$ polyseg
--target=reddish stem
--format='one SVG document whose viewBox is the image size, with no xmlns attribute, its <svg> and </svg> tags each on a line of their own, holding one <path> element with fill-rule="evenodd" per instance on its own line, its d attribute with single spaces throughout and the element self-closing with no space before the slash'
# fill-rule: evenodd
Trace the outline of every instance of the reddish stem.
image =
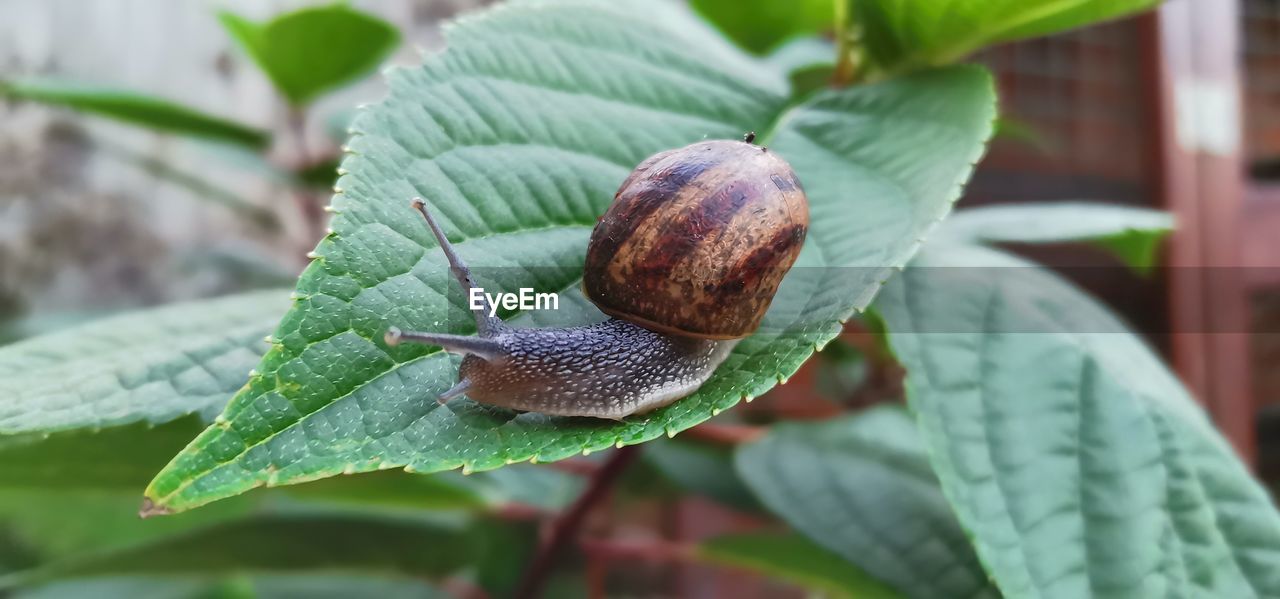
<svg viewBox="0 0 1280 599">
<path fill-rule="evenodd" d="M 716 444 L 735 445 L 755 441 L 765 434 L 766 429 L 758 426 L 709 423 L 704 423 L 687 430 L 683 434 L 691 438 Z"/>
<path fill-rule="evenodd" d="M 639 446 L 632 445 L 617 449 L 591 478 L 586 489 L 554 524 L 550 533 L 528 566 L 513 597 L 517 599 L 530 599 L 538 597 L 559 555 L 570 541 L 575 538 L 591 509 L 605 497 L 624 471 L 639 456 Z"/>
</svg>

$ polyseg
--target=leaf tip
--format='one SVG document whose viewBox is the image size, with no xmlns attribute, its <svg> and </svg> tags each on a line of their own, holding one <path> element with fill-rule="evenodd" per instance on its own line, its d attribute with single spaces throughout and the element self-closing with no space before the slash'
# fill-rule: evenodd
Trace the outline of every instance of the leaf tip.
<svg viewBox="0 0 1280 599">
<path fill-rule="evenodd" d="M 149 497 L 144 497 L 138 513 L 140 518 L 145 519 L 157 516 L 161 516 L 170 515 L 174 513 L 172 509 L 157 503 Z"/>
</svg>

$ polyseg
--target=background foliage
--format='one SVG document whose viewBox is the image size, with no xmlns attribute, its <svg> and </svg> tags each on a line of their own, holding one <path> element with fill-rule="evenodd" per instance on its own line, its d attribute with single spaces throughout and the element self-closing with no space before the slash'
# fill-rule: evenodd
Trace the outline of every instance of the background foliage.
<svg viewBox="0 0 1280 599">
<path fill-rule="evenodd" d="M 1272 503 L 1163 364 L 1105 308 L 1056 275 L 999 248 L 998 244 L 1082 242 L 1101 246 L 1138 271 L 1150 268 L 1170 223 L 1168 215 L 1082 203 L 1048 209 L 1032 205 L 949 212 L 994 128 L 996 96 L 985 70 L 952 64 L 985 45 L 1050 33 L 1147 8 L 1153 1 L 989 2 L 902 0 L 806 2 L 779 14 L 776 3 L 691 2 L 696 13 L 674 4 L 547 0 L 514 2 L 462 19 L 448 31 L 448 49 L 417 67 L 391 71 L 388 97 L 356 115 L 331 203 L 332 219 L 293 291 L 269 290 L 126 315 L 0 347 L 0 587 L 31 595 L 267 596 L 325 592 L 425 596 L 446 594 L 420 578 L 510 595 L 537 542 L 531 521 L 566 508 L 585 483 L 566 468 L 532 465 L 647 441 L 647 461 L 618 487 L 630 495 L 694 493 L 792 529 L 714 538 L 681 551 L 682 559 L 740 567 L 835 596 L 1280 596 L 1280 520 Z M 439 250 L 406 202 L 425 195 L 485 286 L 560 291 L 567 305 L 556 313 L 502 314 L 518 325 L 576 324 L 603 318 L 577 291 L 587 236 L 621 179 L 647 154 L 706 138 L 734 138 L 749 130 L 794 165 L 809 194 L 814 228 L 759 333 L 743 342 L 700 392 L 653 414 L 611 424 L 509 412 L 459 399 L 441 408 L 429 398 L 452 383 L 457 361 L 427 347 L 386 348 L 379 339 L 387 326 L 469 332 Z M 783 382 L 852 317 L 868 322 L 906 371 L 907 409 L 884 406 L 819 422 L 770 422 L 758 440 L 727 447 L 667 439 Z M 322 94 L 369 73 L 400 40 L 394 26 L 342 4 L 305 8 L 261 23 L 223 12 L 226 31 L 276 87 L 295 120 Z M 3 94 L 259 151 L 271 142 L 264 132 L 139 93 L 8 79 Z M 282 174 L 297 185 L 300 211 L 320 218 L 312 181 L 331 182 L 335 165 L 313 159 Z M 858 380 L 857 359 L 845 356 L 834 386 Z M 185 513 L 141 522 L 132 515 L 145 485 L 148 514 Z"/>
</svg>

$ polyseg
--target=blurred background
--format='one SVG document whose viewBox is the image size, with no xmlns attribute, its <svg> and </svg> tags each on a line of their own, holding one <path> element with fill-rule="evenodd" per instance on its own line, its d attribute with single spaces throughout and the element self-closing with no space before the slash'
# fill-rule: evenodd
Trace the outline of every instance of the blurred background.
<svg viewBox="0 0 1280 599">
<path fill-rule="evenodd" d="M 0 341 L 8 342 L 128 309 L 258 288 L 290 286 L 321 233 L 337 160 L 353 106 L 378 99 L 384 89 L 376 72 L 345 80 L 302 102 L 289 101 L 245 54 L 216 15 L 226 9 L 256 22 L 315 3 L 292 1 L 5 0 L 0 25 L 0 79 L 83 84 L 144 93 L 245 125 L 265 135 L 222 144 L 102 117 L 103 107 L 77 106 L 73 95 L 32 102 L 37 93 L 13 93 L 0 100 Z M 1240 453 L 1272 488 L 1280 479 L 1280 111 L 1280 0 L 1172 2 L 1157 12 L 1049 38 L 1004 45 L 976 57 L 998 76 L 1003 114 L 999 134 L 960 206 L 1018 202 L 1096 201 L 1170 210 L 1179 228 L 1162 250 L 1162 266 L 1146 274 L 1125 270 L 1109 254 L 1077 246 L 1016 248 L 1057 268 L 1114 307 L 1166 357 Z M 832 415 L 845 406 L 900 400 L 900 375 L 867 325 L 854 321 L 845 335 L 782 387 L 738 410 L 743 420 Z M 715 567 L 636 560 L 626 549 L 601 547 L 584 567 L 594 577 L 657 578 L 677 595 L 764 596 L 795 592 Z M 442 48 L 441 21 L 488 3 L 480 0 L 385 0 L 352 5 L 393 25 L 399 36 L 387 45 L 387 64 L 417 65 L 421 54 Z M 753 527 L 753 516 L 696 496 L 674 496 L 617 508 L 629 514 L 620 526 L 663 530 L 667 538 L 690 539 Z M 650 460 L 684 459 L 674 445 Z"/>
</svg>

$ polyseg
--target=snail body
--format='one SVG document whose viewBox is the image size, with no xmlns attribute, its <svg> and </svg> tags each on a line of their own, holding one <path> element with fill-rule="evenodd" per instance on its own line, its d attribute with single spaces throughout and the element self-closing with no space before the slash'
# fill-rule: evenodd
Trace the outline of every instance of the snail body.
<svg viewBox="0 0 1280 599">
<path fill-rule="evenodd" d="M 713 140 L 663 152 L 643 161 L 622 184 L 612 205 L 597 224 L 588 246 L 583 282 L 584 294 L 612 318 L 596 324 L 561 328 L 515 328 L 490 315 L 487 305 L 474 312 L 478 333 L 475 337 L 388 329 L 387 345 L 408 341 L 437 345 L 463 355 L 458 384 L 438 397 L 442 403 L 462 394 L 480 403 L 556 415 L 618 419 L 656 409 L 692 393 L 708 379 L 738 341 L 756 330 L 781 280 L 801 250 L 809 222 L 806 196 L 789 165 L 775 154 L 752 144 L 747 141 Z M 472 276 L 420 199 L 415 201 L 447 257 L 464 292 L 476 287 Z"/>
</svg>

